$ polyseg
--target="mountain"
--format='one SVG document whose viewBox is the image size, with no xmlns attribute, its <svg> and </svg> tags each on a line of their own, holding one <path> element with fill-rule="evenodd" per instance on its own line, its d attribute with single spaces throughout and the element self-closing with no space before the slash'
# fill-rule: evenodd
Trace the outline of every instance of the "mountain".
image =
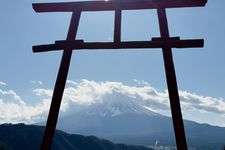
<svg viewBox="0 0 225 150">
<path fill-rule="evenodd" d="M 105 98 L 106 100 L 98 104 L 94 104 L 83 110 L 79 112 L 63 118 L 59 119 L 58 123 L 57 128 L 70 133 L 74 133 L 88 135 L 93 135 L 111 140 L 114 142 L 120 142 L 128 144 L 148 145 L 154 145 L 157 140 L 160 142 L 160 145 L 168 145 L 175 146 L 175 141 L 172 122 L 171 118 L 151 111 L 146 107 L 140 103 L 137 102 L 137 100 L 121 95 L 116 96 L 117 97 L 122 97 L 119 99 L 112 99 L 109 97 Z M 225 128 L 213 126 L 206 124 L 200 124 L 192 121 L 184 120 L 185 127 L 187 140 L 189 147 L 194 147 L 200 149 L 205 149 L 211 147 L 217 148 L 222 146 L 225 142 Z"/>
<path fill-rule="evenodd" d="M 97 104 L 93 104 L 84 110 L 66 117 L 59 119 L 57 126 L 57 128 L 70 133 L 75 133 L 87 135 L 93 135 L 109 139 L 115 142 L 123 142 L 131 144 L 139 144 L 150 145 L 154 144 L 157 139 L 160 138 L 158 135 L 165 137 L 163 140 L 159 140 L 164 143 L 161 144 L 174 143 L 171 145 L 175 145 L 173 133 L 172 126 L 171 118 L 162 115 L 151 111 L 142 105 L 136 102 L 136 100 L 127 98 L 126 96 L 118 95 L 117 97 L 121 97 L 121 99 L 111 99 L 111 97 L 104 98 L 108 100 Z M 151 136 L 151 138 L 146 138 L 146 136 Z"/>
<path fill-rule="evenodd" d="M 40 145 L 44 127 L 34 125 L 16 124 L 17 125 L 9 124 L 2 124 L 4 125 L 0 125 L 0 149 L 3 150 L 39 150 Z M 152 150 L 151 148 L 147 148 L 142 146 L 130 146 L 122 144 L 115 144 L 107 140 L 96 138 L 98 137 L 91 136 L 87 136 L 68 134 L 64 132 L 57 130 L 54 137 L 52 148 L 54 150 Z"/>
</svg>

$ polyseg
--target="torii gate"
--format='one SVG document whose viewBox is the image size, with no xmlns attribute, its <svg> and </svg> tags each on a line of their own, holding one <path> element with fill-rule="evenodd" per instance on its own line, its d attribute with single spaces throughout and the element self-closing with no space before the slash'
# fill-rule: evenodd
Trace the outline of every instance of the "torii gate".
<svg viewBox="0 0 225 150">
<path fill-rule="evenodd" d="M 47 122 L 41 146 L 41 150 L 50 150 L 52 141 L 57 123 L 58 115 L 65 85 L 69 68 L 72 52 L 73 50 L 94 49 L 121 49 L 154 48 L 162 48 L 168 89 L 173 123 L 177 148 L 179 150 L 188 150 L 187 146 L 183 122 L 178 91 L 177 83 L 172 54 L 172 48 L 184 48 L 203 47 L 204 43 L 203 39 L 186 40 L 182 40 L 178 37 L 170 37 L 169 32 L 166 13 L 166 8 L 193 7 L 201 7 L 206 6 L 207 0 L 113 0 L 109 1 L 90 1 L 53 3 L 37 3 L 33 4 L 33 7 L 36 12 L 72 12 L 72 15 L 68 33 L 66 40 L 56 41 L 52 44 L 33 46 L 33 52 L 41 52 L 57 50 L 63 50 L 63 54 L 54 90 L 49 113 Z M 121 16 L 122 10 L 134 10 L 136 9 L 156 9 L 158 17 L 161 37 L 154 38 L 150 41 L 126 41 L 128 42 L 121 41 Z M 114 38 L 113 42 L 85 42 L 82 40 L 76 40 L 76 36 L 79 24 L 80 16 L 82 11 L 115 11 L 114 34 Z"/>
</svg>

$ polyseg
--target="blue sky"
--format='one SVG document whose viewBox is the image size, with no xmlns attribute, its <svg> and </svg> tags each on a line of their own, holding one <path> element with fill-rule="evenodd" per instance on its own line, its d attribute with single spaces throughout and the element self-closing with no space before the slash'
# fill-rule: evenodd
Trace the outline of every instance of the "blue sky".
<svg viewBox="0 0 225 150">
<path fill-rule="evenodd" d="M 49 99 L 49 94 L 54 86 L 62 52 L 32 53 L 32 45 L 52 43 L 56 40 L 65 40 L 71 15 L 70 13 L 35 13 L 32 8 L 32 3 L 37 2 L 54 2 L 50 0 L 22 0 L 18 1 L 8 0 L 2 0 L 0 7 L 0 66 L 1 70 L 0 77 L 0 105 L 11 104 L 15 102 L 16 96 L 20 97 L 21 103 L 25 103 L 30 106 L 29 111 L 34 106 L 38 105 L 44 99 Z M 225 71 L 223 66 L 225 63 L 225 46 L 224 42 L 225 36 L 225 18 L 223 17 L 225 0 L 208 1 L 206 7 L 194 8 L 168 9 L 167 12 L 171 36 L 180 36 L 181 39 L 204 38 L 205 42 L 204 48 L 181 49 L 174 49 L 173 52 L 179 90 L 188 92 L 190 97 L 197 96 L 199 100 L 206 99 L 199 103 L 200 107 L 207 106 L 201 103 L 207 103 L 208 97 L 212 98 L 209 105 L 215 102 L 221 101 L 221 107 L 217 108 L 222 111 L 213 111 L 213 108 L 197 109 L 187 110 L 188 114 L 184 114 L 185 118 L 203 122 L 225 126 L 225 109 L 222 102 L 225 102 Z M 111 50 L 101 51 L 74 51 L 69 74 L 68 79 L 77 82 L 73 89 L 80 89 L 76 86 L 88 82 L 95 84 L 107 83 L 111 81 L 118 83 L 121 82 L 123 86 L 144 88 L 147 85 L 162 93 L 167 89 L 163 63 L 162 53 L 160 49 L 144 50 L 138 49 L 136 50 L 125 50 L 115 51 Z M 157 18 L 155 10 L 138 10 L 136 11 L 123 11 L 122 19 L 122 40 L 146 40 L 159 36 L 159 32 Z M 86 12 L 82 14 L 78 32 L 77 39 L 84 39 L 84 41 L 112 41 L 113 33 L 113 12 Z M 0 110 L 0 118 L 7 117 L 7 113 Z M 45 89 L 48 94 L 39 91 Z"/>
</svg>

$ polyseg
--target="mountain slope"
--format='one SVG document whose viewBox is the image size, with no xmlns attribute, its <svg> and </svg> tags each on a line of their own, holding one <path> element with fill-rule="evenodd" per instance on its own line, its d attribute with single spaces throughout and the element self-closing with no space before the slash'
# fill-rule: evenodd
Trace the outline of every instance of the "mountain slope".
<svg viewBox="0 0 225 150">
<path fill-rule="evenodd" d="M 145 108 L 139 104 L 135 101 L 122 99 L 117 101 L 109 99 L 107 102 L 92 105 L 86 109 L 82 111 L 63 118 L 59 119 L 58 126 L 59 129 L 62 129 L 68 132 L 73 132 L 85 134 L 96 134 L 102 132 L 102 133 L 98 135 L 111 133 L 109 135 L 116 134 L 130 134 L 129 130 L 133 130 L 132 134 L 136 134 L 142 132 L 144 132 L 150 128 L 146 126 L 143 121 L 149 121 L 145 119 L 150 117 L 150 118 L 154 120 L 154 118 L 158 119 L 160 118 L 162 122 L 170 118 L 161 115 L 150 111 Z M 153 125 L 152 120 L 150 122 L 146 123 L 156 129 L 154 123 Z M 135 120 L 139 120 L 138 122 Z M 129 127 L 126 126 L 129 125 Z"/>
<path fill-rule="evenodd" d="M 4 149 L 8 149 L 12 148 L 14 150 L 39 150 L 39 149 L 44 128 L 40 126 L 29 125 L 19 124 L 15 125 L 9 124 L 4 124 L 0 126 L 0 145 L 4 145 Z M 151 150 L 153 149 L 143 147 L 141 146 L 130 146 L 122 144 L 114 144 L 111 142 L 107 140 L 100 139 L 96 137 L 92 136 L 88 136 L 76 135 L 68 134 L 64 132 L 57 130 L 55 133 L 55 135 L 52 147 L 53 150 Z"/>
<path fill-rule="evenodd" d="M 109 139 L 115 142 L 122 142 L 128 144 L 132 144 L 153 145 L 157 139 L 159 140 L 161 145 L 175 145 L 175 141 L 172 122 L 171 118 L 151 111 L 142 105 L 138 103 L 134 100 L 120 95 L 116 97 L 123 97 L 117 100 L 108 98 L 107 100 L 99 104 L 95 104 L 82 111 L 60 119 L 59 120 L 57 128 L 71 133 L 75 133 L 87 135 L 94 135 L 100 137 Z M 211 146 L 215 147 L 219 147 L 225 143 L 225 128 L 213 126 L 205 124 L 201 124 L 191 121 L 184 120 L 187 139 L 188 144 L 192 147 L 203 148 L 207 148 Z"/>
</svg>

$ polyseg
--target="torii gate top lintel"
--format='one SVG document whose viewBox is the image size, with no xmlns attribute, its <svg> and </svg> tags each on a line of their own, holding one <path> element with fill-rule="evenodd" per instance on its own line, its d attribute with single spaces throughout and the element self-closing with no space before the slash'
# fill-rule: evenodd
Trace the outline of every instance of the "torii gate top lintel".
<svg viewBox="0 0 225 150">
<path fill-rule="evenodd" d="M 33 7 L 36 12 L 63 12 L 84 11 L 99 11 L 114 10 L 119 9 L 123 10 L 144 9 L 150 9 L 169 8 L 190 7 L 198 7 L 205 6 L 207 2 L 207 0 L 110 0 L 108 1 L 87 1 L 71 2 L 67 2 L 47 3 L 37 3 L 33 4 Z"/>
</svg>

